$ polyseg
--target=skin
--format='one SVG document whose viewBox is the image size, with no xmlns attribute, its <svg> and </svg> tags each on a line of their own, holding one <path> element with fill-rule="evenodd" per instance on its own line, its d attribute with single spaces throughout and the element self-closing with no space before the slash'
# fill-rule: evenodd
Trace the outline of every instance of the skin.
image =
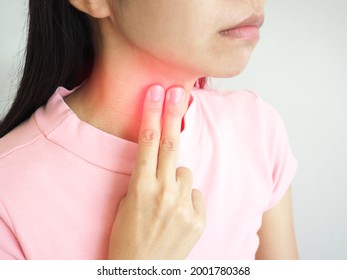
<svg viewBox="0 0 347 280">
<path fill-rule="evenodd" d="M 186 257 L 203 232 L 205 221 L 205 213 L 202 192 L 192 189 L 192 173 L 186 168 L 176 169 L 176 162 L 179 149 L 179 139 L 181 120 L 188 106 L 190 92 L 196 80 L 200 77 L 231 77 L 240 73 L 246 66 L 257 41 L 225 38 L 219 32 L 244 20 L 253 14 L 263 15 L 264 0 L 226 0 L 222 1 L 208 0 L 126 0 L 70 0 L 71 5 L 90 16 L 93 28 L 96 59 L 92 75 L 82 87 L 66 98 L 66 102 L 80 119 L 106 132 L 121 138 L 138 143 L 137 163 L 133 173 L 127 196 L 122 201 L 119 207 L 110 239 L 109 259 L 182 259 Z M 263 215 L 263 225 L 259 231 L 260 245 L 256 257 L 260 259 L 297 259 L 297 254 L 292 217 L 290 188 L 280 203 Z M 169 101 L 174 88 L 183 88 L 184 96 L 181 102 L 176 103 Z M 158 101 L 151 99 L 151 90 L 153 85 L 161 85 L 163 94 Z"/>
<path fill-rule="evenodd" d="M 204 76 L 213 77 L 230 77 L 239 74 L 246 66 L 250 56 L 257 42 L 253 41 L 231 40 L 221 36 L 218 32 L 230 26 L 237 24 L 254 13 L 258 15 L 263 14 L 263 1 L 254 1 L 226 0 L 222 1 L 208 0 L 145 0 L 69 0 L 77 8 L 93 17 L 95 44 L 97 51 L 96 65 L 90 78 L 83 88 L 67 98 L 67 102 L 81 119 L 109 133 L 133 142 L 137 142 L 141 120 L 142 109 L 145 92 L 150 85 L 161 84 L 166 90 L 174 85 L 183 87 L 189 93 L 197 79 Z"/>
</svg>

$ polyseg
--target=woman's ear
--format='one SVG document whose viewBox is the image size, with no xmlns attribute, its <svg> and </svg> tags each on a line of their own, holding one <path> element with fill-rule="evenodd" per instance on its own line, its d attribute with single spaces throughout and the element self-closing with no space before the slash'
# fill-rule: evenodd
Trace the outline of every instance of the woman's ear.
<svg viewBox="0 0 347 280">
<path fill-rule="evenodd" d="M 80 11 L 89 15 L 94 18 L 105 18 L 109 16 L 110 14 L 110 9 L 109 0 L 69 0 L 70 4 L 74 7 Z"/>
</svg>

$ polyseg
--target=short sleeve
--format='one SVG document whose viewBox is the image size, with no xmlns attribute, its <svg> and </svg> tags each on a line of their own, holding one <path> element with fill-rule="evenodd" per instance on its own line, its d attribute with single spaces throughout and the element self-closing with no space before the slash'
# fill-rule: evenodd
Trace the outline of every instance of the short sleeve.
<svg viewBox="0 0 347 280">
<path fill-rule="evenodd" d="M 266 119 L 270 124 L 271 131 L 269 134 L 269 147 L 272 170 L 272 176 L 273 188 L 272 193 L 267 209 L 268 210 L 272 208 L 279 202 L 286 192 L 288 188 L 292 182 L 296 173 L 297 168 L 298 164 L 296 159 L 291 149 L 285 125 L 281 117 L 278 112 L 269 105 L 267 105 L 267 113 L 268 115 Z"/>
<path fill-rule="evenodd" d="M 13 259 L 21 260 L 25 259 L 25 258 L 20 245 L 14 233 L 9 224 L 9 220 L 8 216 L 4 207 L 0 204 L 0 260 L 15 260 Z"/>
</svg>

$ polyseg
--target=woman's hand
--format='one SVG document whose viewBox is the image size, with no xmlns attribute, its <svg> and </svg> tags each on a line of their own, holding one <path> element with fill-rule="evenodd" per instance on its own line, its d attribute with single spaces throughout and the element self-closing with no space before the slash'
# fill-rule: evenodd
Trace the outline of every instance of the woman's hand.
<svg viewBox="0 0 347 280">
<path fill-rule="evenodd" d="M 132 175 L 127 195 L 121 200 L 112 230 L 109 247 L 109 259 L 185 259 L 201 235 L 205 225 L 205 212 L 202 192 L 192 188 L 192 175 L 189 169 L 182 167 L 176 168 L 179 146 L 179 140 L 182 118 L 187 109 L 189 97 L 182 88 L 169 88 L 165 99 L 165 90 L 160 86 L 151 86 L 148 91 L 145 100 L 138 144 L 138 151 L 135 169 Z M 161 129 L 161 118 L 163 122 Z M 163 111 L 164 98 L 165 106 Z"/>
</svg>

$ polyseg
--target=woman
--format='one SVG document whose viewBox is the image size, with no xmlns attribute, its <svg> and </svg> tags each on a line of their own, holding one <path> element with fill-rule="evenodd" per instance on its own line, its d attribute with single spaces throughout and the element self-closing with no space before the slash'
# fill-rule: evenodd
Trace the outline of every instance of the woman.
<svg viewBox="0 0 347 280">
<path fill-rule="evenodd" d="M 31 259 L 289 259 L 297 258 L 291 210 L 290 184 L 296 170 L 296 161 L 290 149 L 284 125 L 277 112 L 250 91 L 219 91 L 204 89 L 207 77 L 233 77 L 243 70 L 259 38 L 259 29 L 263 21 L 263 0 L 246 1 L 124 0 L 38 0 L 29 2 L 30 22 L 25 68 L 16 99 L 0 127 L 0 234 L 0 258 Z"/>
</svg>

